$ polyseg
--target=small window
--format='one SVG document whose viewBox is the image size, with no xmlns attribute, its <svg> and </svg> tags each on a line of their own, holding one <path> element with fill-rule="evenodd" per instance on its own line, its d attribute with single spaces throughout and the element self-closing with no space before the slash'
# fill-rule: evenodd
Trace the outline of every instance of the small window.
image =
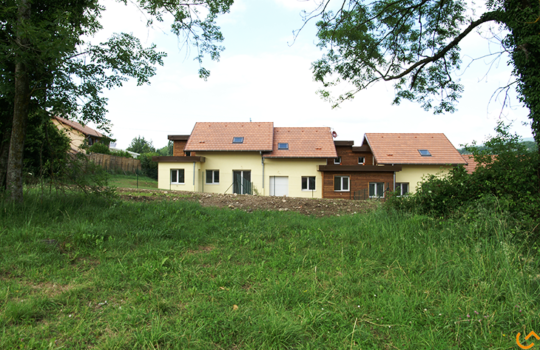
<svg viewBox="0 0 540 350">
<path fill-rule="evenodd" d="M 302 177 L 302 190 L 305 191 L 314 191 L 315 189 L 315 185 L 316 177 Z"/>
<path fill-rule="evenodd" d="M 184 169 L 171 169 L 171 184 L 184 184 Z"/>
<path fill-rule="evenodd" d="M 206 184 L 219 184 L 219 170 L 206 170 Z"/>
<path fill-rule="evenodd" d="M 348 192 L 350 190 L 349 187 L 349 176 L 335 176 L 334 179 L 334 191 L 344 191 Z"/>
<path fill-rule="evenodd" d="M 190 151 L 187 151 L 185 152 L 186 156 L 189 156 L 187 157 L 191 156 L 191 152 Z"/>
<path fill-rule="evenodd" d="M 337 157 L 339 158 L 334 159 L 334 164 L 341 164 L 341 157 Z"/>
<path fill-rule="evenodd" d="M 396 183 L 396 191 L 398 196 L 403 196 L 408 194 L 409 192 L 409 183 Z"/>
<path fill-rule="evenodd" d="M 358 157 L 358 164 L 364 165 L 365 163 L 365 157 Z"/>
<path fill-rule="evenodd" d="M 288 150 L 289 148 L 288 143 L 278 143 L 278 150 Z"/>
<path fill-rule="evenodd" d="M 234 137 L 233 139 L 233 143 L 242 144 L 244 141 L 244 137 Z"/>
<path fill-rule="evenodd" d="M 384 197 L 384 183 L 369 183 L 369 194 L 370 198 L 380 198 Z"/>
<path fill-rule="evenodd" d="M 418 150 L 421 156 L 431 156 L 430 152 L 427 150 Z"/>
</svg>

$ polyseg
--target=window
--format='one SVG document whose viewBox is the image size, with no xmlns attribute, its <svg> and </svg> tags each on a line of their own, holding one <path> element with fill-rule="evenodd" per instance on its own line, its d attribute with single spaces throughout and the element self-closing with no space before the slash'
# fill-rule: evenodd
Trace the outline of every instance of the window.
<svg viewBox="0 0 540 350">
<path fill-rule="evenodd" d="M 365 163 L 365 157 L 358 157 L 358 164 L 360 164 L 364 165 Z"/>
<path fill-rule="evenodd" d="M 316 177 L 302 177 L 302 190 L 305 191 L 314 191 L 315 189 L 315 185 Z"/>
<path fill-rule="evenodd" d="M 206 170 L 206 184 L 219 184 L 219 170 Z"/>
<path fill-rule="evenodd" d="M 185 152 L 186 156 L 189 156 L 187 157 L 191 156 L 191 152 L 190 151 L 187 151 Z"/>
<path fill-rule="evenodd" d="M 384 197 L 384 183 L 369 183 L 369 194 L 370 198 Z"/>
<path fill-rule="evenodd" d="M 428 150 L 422 149 L 420 149 L 418 150 L 421 156 L 431 156 L 430 152 Z"/>
<path fill-rule="evenodd" d="M 184 169 L 171 169 L 171 184 L 184 184 Z"/>
<path fill-rule="evenodd" d="M 334 190 L 337 191 L 350 191 L 349 186 L 349 176 L 335 176 L 334 179 Z"/>
<path fill-rule="evenodd" d="M 396 187 L 397 195 L 400 196 L 407 195 L 409 192 L 409 183 L 396 183 Z"/>
<path fill-rule="evenodd" d="M 337 157 L 339 158 L 334 159 L 334 164 L 341 164 L 341 157 Z"/>
<path fill-rule="evenodd" d="M 278 150 L 288 150 L 289 148 L 288 143 L 278 143 Z"/>
<path fill-rule="evenodd" d="M 244 137 L 233 137 L 233 142 L 231 143 L 235 143 L 242 144 L 244 141 Z"/>
</svg>

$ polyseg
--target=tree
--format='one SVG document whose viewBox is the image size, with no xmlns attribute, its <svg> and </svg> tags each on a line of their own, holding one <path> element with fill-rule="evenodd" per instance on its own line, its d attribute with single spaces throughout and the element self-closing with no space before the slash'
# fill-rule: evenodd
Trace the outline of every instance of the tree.
<svg viewBox="0 0 540 350">
<path fill-rule="evenodd" d="M 161 148 L 157 150 L 157 154 L 158 153 L 162 156 L 172 156 L 173 154 L 173 142 L 169 140 L 168 143 L 168 145 Z"/>
<path fill-rule="evenodd" d="M 540 2 L 535 0 L 486 0 L 486 11 L 478 16 L 469 15 L 472 10 L 464 0 L 377 0 L 373 1 L 345 0 L 340 1 L 334 11 L 329 10 L 333 0 L 324 0 L 318 9 L 310 14 L 305 14 L 305 21 L 317 18 L 319 45 L 326 53 L 321 59 L 313 63 L 314 78 L 323 83 L 325 90 L 321 91 L 323 97 L 332 100 L 330 93 L 327 89 L 343 80 L 353 84 L 355 89 L 340 96 L 334 101 L 335 105 L 352 98 L 358 92 L 379 81 L 393 81 L 396 92 L 394 103 L 399 104 L 403 99 L 419 102 L 425 110 L 433 109 L 435 113 L 453 112 L 457 101 L 463 92 L 463 87 L 452 75 L 461 65 L 460 42 L 474 30 L 487 23 L 493 23 L 508 33 L 501 41 L 502 52 L 509 52 L 515 82 L 500 89 L 507 93 L 509 88 L 515 85 L 520 101 L 529 109 L 532 129 L 536 143 L 540 143 Z M 540 167 L 537 175 L 540 182 Z"/>
<path fill-rule="evenodd" d="M 143 137 L 139 136 L 134 138 L 127 149 L 129 151 L 141 154 L 146 153 L 152 152 L 156 152 L 156 150 L 151 140 L 147 140 Z"/>
<path fill-rule="evenodd" d="M 0 8 L 0 24 L 2 28 L 0 35 L 0 104 L 10 107 L 13 112 L 12 118 L 2 119 L 2 133 L 0 141 L 0 174 L 7 173 L 7 186 L 13 200 L 22 201 L 22 175 L 24 144 L 29 114 L 36 113 L 46 119 L 55 114 L 85 122 L 92 121 L 98 124 L 101 129 L 108 131 L 109 121 L 105 118 L 107 101 L 102 95 L 103 90 L 122 85 L 129 77 L 136 78 L 139 85 L 147 83 L 155 73 L 155 64 L 162 64 L 165 53 L 157 52 L 154 45 L 144 49 L 137 38 L 125 33 L 117 34 L 106 42 L 95 45 L 86 44 L 82 38 L 93 35 L 101 28 L 98 19 L 104 8 L 95 0 L 5 0 Z M 197 61 L 202 62 L 203 55 L 208 54 L 216 61 L 222 48 L 216 44 L 224 39 L 214 21 L 217 15 L 228 11 L 233 0 L 200 0 L 184 3 L 178 0 L 132 0 L 141 10 L 149 14 L 151 20 L 163 21 L 166 14 L 171 14 L 174 18 L 172 32 L 197 46 Z M 199 73 L 202 78 L 209 77 L 209 72 L 201 67 Z M 208 15 L 202 19 L 197 8 L 203 8 Z M 126 4 L 128 0 L 118 0 Z M 7 158 L 4 154 L 9 149 Z"/>
</svg>

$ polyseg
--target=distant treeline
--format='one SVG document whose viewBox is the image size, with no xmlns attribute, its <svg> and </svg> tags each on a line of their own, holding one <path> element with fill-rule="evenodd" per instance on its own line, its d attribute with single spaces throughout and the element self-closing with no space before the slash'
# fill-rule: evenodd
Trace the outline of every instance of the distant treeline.
<svg viewBox="0 0 540 350">
<path fill-rule="evenodd" d="M 538 145 L 533 141 L 522 141 L 521 144 L 522 144 L 530 151 L 537 151 L 538 149 Z M 458 150 L 460 154 L 473 154 L 469 151 L 468 151 L 464 148 L 463 148 L 458 149 Z M 489 152 L 489 148 L 485 146 L 477 146 L 477 149 L 480 150 L 488 150 Z"/>
</svg>

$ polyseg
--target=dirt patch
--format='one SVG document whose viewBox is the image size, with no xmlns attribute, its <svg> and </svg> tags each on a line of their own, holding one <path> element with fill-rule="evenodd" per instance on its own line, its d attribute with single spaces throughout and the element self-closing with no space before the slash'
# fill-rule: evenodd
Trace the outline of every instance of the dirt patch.
<svg viewBox="0 0 540 350">
<path fill-rule="evenodd" d="M 226 194 L 204 193 L 181 191 L 141 190 L 137 191 L 132 189 L 117 189 L 121 198 L 128 201 L 146 202 L 159 200 L 176 201 L 187 201 L 198 202 L 203 206 L 210 206 L 226 208 L 233 210 L 242 210 L 248 212 L 255 210 L 270 210 L 286 212 L 291 211 L 297 212 L 306 215 L 311 215 L 319 217 L 326 216 L 340 216 L 366 212 L 375 209 L 380 203 L 375 200 L 363 201 L 358 200 L 305 198 L 244 195 Z"/>
</svg>

